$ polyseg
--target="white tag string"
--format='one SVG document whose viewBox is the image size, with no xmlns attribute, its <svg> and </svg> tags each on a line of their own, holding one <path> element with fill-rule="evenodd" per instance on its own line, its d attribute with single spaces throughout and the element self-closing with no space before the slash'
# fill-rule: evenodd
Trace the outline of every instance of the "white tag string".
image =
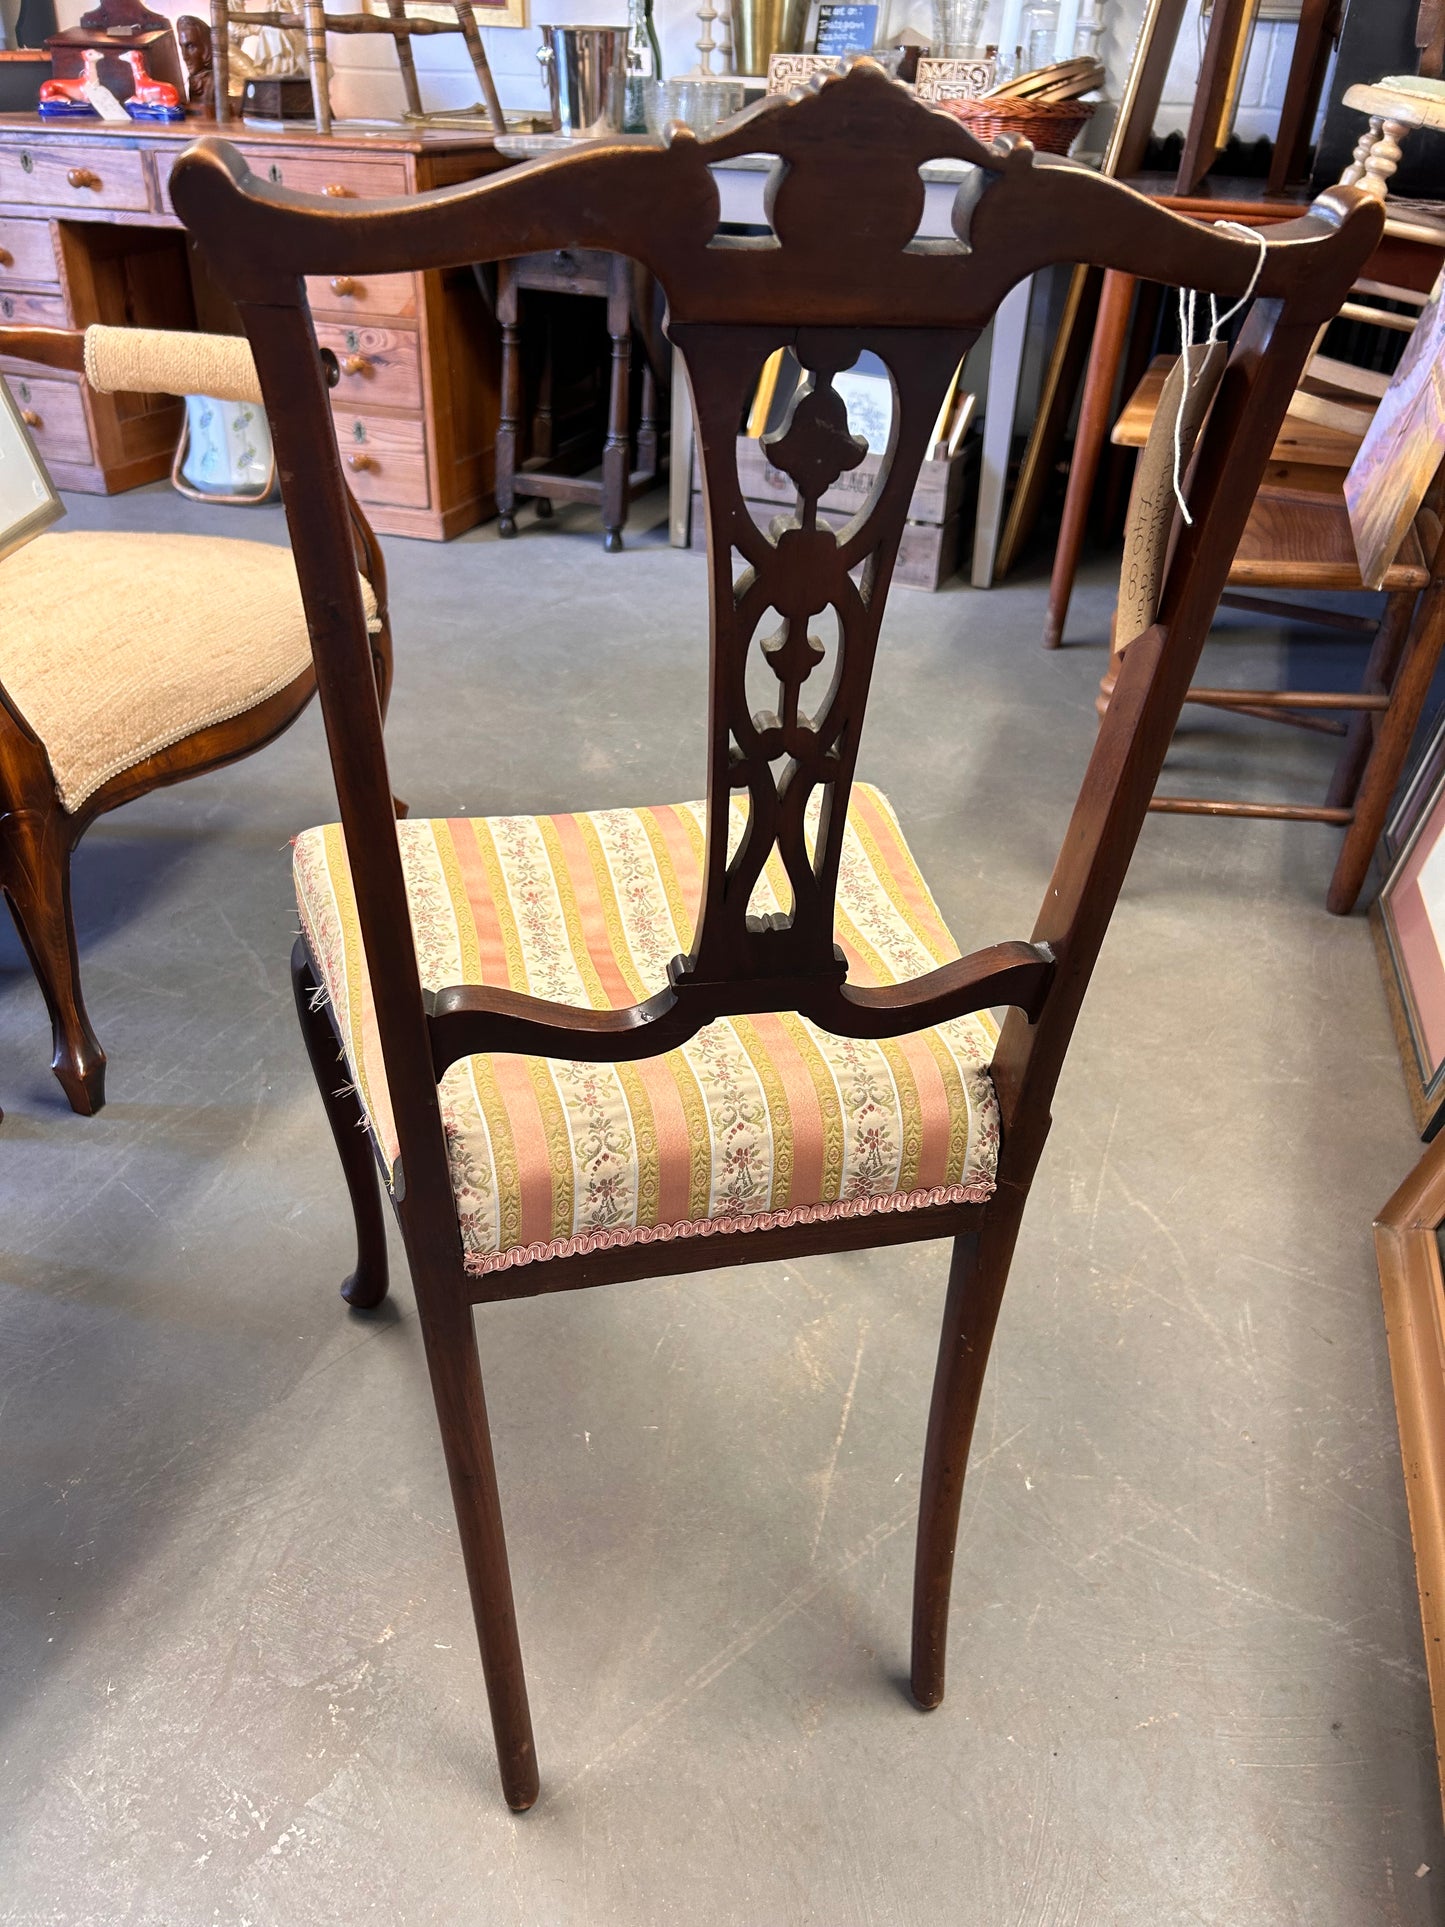
<svg viewBox="0 0 1445 1927">
<path fill-rule="evenodd" d="M 1180 287 L 1179 293 L 1179 325 L 1181 341 L 1182 380 L 1174 424 L 1173 443 L 1173 492 L 1185 524 L 1192 526 L 1193 520 L 1184 495 L 1182 482 L 1183 454 L 1182 444 L 1183 422 L 1191 385 L 1190 359 L 1196 322 L 1197 291 Z M 1252 300 L 1266 261 L 1268 244 L 1263 230 L 1223 219 L 1213 224 L 1253 241 L 1258 249 L 1257 258 L 1248 284 L 1242 295 L 1221 316 L 1216 296 L 1210 294 L 1210 330 L 1204 346 L 1206 353 L 1218 343 L 1222 329 Z"/>
</svg>

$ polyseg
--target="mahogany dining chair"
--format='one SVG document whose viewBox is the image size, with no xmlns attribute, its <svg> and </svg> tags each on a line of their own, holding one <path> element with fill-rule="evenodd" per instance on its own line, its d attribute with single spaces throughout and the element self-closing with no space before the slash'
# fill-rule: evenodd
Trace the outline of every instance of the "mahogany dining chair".
<svg viewBox="0 0 1445 1927">
<path fill-rule="evenodd" d="M 475 1304 L 656 1275 L 941 1237 L 954 1245 L 922 1472 L 910 1686 L 922 1708 L 942 1700 L 951 1571 L 966 1459 L 994 1323 L 1066 1048 L 1255 486 L 1319 325 L 1339 304 L 1379 234 L 1380 210 L 1348 189 L 1331 191 L 1301 220 L 1272 230 L 1264 263 L 1252 242 L 1169 213 L 1116 183 L 1012 141 L 989 147 L 863 60 L 789 98 L 773 99 L 701 140 L 677 125 L 660 142 L 605 141 L 403 204 L 330 203 L 267 184 L 214 138 L 189 149 L 170 178 L 173 203 L 242 316 L 268 403 L 339 793 L 341 823 L 302 834 L 294 863 L 304 932 L 294 956 L 298 1006 L 355 1207 L 360 1256 L 343 1292 L 353 1307 L 375 1306 L 388 1288 L 378 1166 L 407 1250 L 480 1642 L 506 1800 L 529 1807 L 539 1781 L 472 1315 Z M 396 824 L 360 599 L 348 559 L 344 489 L 302 276 L 428 270 L 564 247 L 617 251 L 656 275 L 696 410 L 710 556 L 711 650 L 706 804 Z M 959 954 L 884 798 L 854 777 L 880 626 L 913 483 L 953 371 L 1011 286 L 1054 261 L 1094 263 L 1254 300 L 1206 428 L 1156 620 L 1127 654 L 1031 937 Z M 810 374 L 768 456 L 797 486 L 797 511 L 759 528 L 736 477 L 737 427 L 764 361 L 786 345 Z M 833 379 L 868 348 L 892 370 L 893 429 L 881 476 L 855 518 L 836 534 L 817 517 L 818 497 L 864 457 Z M 723 235 L 711 164 L 758 152 L 774 157 L 767 236 Z M 949 242 L 916 241 L 927 160 L 967 162 Z M 839 639 L 826 688 L 811 620 L 832 610 Z M 762 676 L 772 696 L 754 709 L 747 686 Z"/>
</svg>

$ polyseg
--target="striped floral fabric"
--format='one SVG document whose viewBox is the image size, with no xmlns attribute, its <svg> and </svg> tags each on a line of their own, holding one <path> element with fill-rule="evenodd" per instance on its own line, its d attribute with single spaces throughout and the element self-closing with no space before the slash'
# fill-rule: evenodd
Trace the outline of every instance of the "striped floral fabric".
<svg viewBox="0 0 1445 1927">
<path fill-rule="evenodd" d="M 1000 1127 L 988 1066 L 998 1033 L 986 1012 L 888 1042 L 836 1039 L 793 1013 L 715 1021 L 682 1048 L 646 1061 L 608 1065 L 502 1055 L 477 1056 L 450 1066 L 439 1087 L 466 1262 L 476 1272 L 602 1246 L 985 1198 L 992 1193 Z M 703 804 L 561 816 L 402 821 L 398 827 L 423 984 L 497 984 L 552 1000 L 601 1008 L 631 1005 L 664 986 L 669 958 L 688 948 L 701 891 L 705 816 Z M 905 981 L 959 955 L 882 794 L 861 784 L 853 789 L 838 889 L 836 932 L 857 984 Z M 295 880 L 303 927 L 388 1170 L 397 1148 L 342 834 L 336 825 L 308 831 L 296 841 Z M 784 877 L 775 851 L 751 907 L 777 910 Z M 734 804 L 734 836 L 742 834 L 745 803 Z"/>
</svg>

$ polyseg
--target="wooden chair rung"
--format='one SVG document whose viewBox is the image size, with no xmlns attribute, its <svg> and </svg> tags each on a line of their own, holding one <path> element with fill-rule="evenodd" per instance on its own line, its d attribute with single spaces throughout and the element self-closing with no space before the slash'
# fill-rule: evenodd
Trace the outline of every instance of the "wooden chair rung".
<svg viewBox="0 0 1445 1927">
<path fill-rule="evenodd" d="M 1217 799 L 1155 796 L 1149 801 L 1150 812 L 1161 813 L 1318 822 L 1347 827 L 1354 819 L 1354 810 L 1321 805 L 1262 804 L 1226 801 Z"/>
<path fill-rule="evenodd" d="M 1363 690 L 1359 692 L 1283 691 L 1217 688 L 1197 685 L 1189 690 L 1186 700 L 1192 703 L 1221 707 L 1246 707 L 1265 710 L 1274 709 L 1339 710 L 1350 711 L 1383 710 L 1389 707 L 1389 694 Z"/>
<path fill-rule="evenodd" d="M 1252 595 L 1228 589 L 1220 598 L 1221 606 L 1246 612 L 1263 614 L 1338 630 L 1353 636 L 1373 636 L 1378 627 L 1377 621 L 1350 613 Z"/>
</svg>

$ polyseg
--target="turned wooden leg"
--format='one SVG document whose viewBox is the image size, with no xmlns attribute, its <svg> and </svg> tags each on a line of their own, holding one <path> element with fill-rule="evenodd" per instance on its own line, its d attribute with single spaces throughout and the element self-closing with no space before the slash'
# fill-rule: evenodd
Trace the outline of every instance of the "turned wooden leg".
<svg viewBox="0 0 1445 1927">
<path fill-rule="evenodd" d="M 501 333 L 501 384 L 500 415 L 495 444 L 495 487 L 499 535 L 507 539 L 515 535 L 516 474 L 522 399 L 521 342 L 518 320 L 518 296 L 513 263 L 503 260 L 497 265 L 497 312 Z"/>
<path fill-rule="evenodd" d="M 1044 638 L 1046 648 L 1059 648 L 1082 550 L 1092 492 L 1108 431 L 1115 379 L 1124 349 L 1135 282 L 1131 277 L 1111 270 L 1104 276 L 1069 473 L 1064 509 L 1051 580 Z"/>
<path fill-rule="evenodd" d="M 302 1035 L 342 1166 L 353 1210 L 357 1240 L 357 1266 L 341 1287 L 341 1295 L 354 1309 L 365 1310 L 379 1306 L 388 1291 L 388 1266 L 385 1223 L 377 1167 L 358 1096 L 347 1088 L 348 1074 L 330 1018 L 322 1004 L 320 988 L 304 938 L 298 937 L 291 956 L 292 982 Z"/>
<path fill-rule="evenodd" d="M 43 995 L 51 1021 L 53 1046 L 52 1069 L 74 1112 L 93 1116 L 103 1107 L 106 1058 L 92 1028 L 83 1002 L 71 901 L 70 868 L 74 834 L 71 820 L 57 803 L 54 811 L 15 810 L 0 820 L 0 883 Z"/>
<path fill-rule="evenodd" d="M 959 1515 L 967 1462 L 987 1361 L 1022 1210 L 1006 1203 L 999 1216 L 990 1218 L 981 1231 L 955 1239 L 924 1453 L 914 1583 L 911 1688 L 916 1703 L 925 1710 L 938 1706 L 944 1697 L 948 1614 Z"/>
<path fill-rule="evenodd" d="M 1362 189 L 1382 202 L 1387 199 L 1389 182 L 1397 170 L 1402 153 L 1402 143 L 1410 130 L 1409 125 L 1386 117 L 1381 121 L 1379 136 L 1372 144 L 1359 185 Z"/>
<path fill-rule="evenodd" d="M 1381 135 L 1383 116 L 1371 116 L 1354 149 L 1351 162 L 1341 175 L 1340 185 L 1361 185 L 1371 150 Z"/>
<path fill-rule="evenodd" d="M 637 466 L 642 475 L 653 479 L 658 471 L 657 385 L 650 363 L 644 361 L 643 366 L 637 451 Z"/>
<path fill-rule="evenodd" d="M 519 1812 L 533 1805 L 539 1790 L 538 1771 L 483 1387 L 470 1306 L 458 1297 L 452 1279 L 428 1290 L 425 1278 L 416 1278 L 420 1318 L 485 1676 L 501 1781 L 508 1805 Z"/>
<path fill-rule="evenodd" d="M 623 548 L 622 531 L 628 512 L 630 463 L 630 377 L 632 346 L 630 265 L 623 257 L 612 257 L 607 305 L 607 328 L 612 343 L 607 434 L 603 454 L 602 514 L 605 550 L 612 554 Z"/>
</svg>

